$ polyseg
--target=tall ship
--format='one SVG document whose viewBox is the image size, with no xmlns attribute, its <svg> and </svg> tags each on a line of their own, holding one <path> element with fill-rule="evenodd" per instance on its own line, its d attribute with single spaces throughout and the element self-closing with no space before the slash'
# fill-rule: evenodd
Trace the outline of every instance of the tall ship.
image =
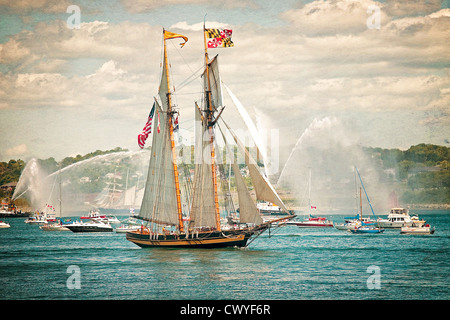
<svg viewBox="0 0 450 320">
<path fill-rule="evenodd" d="M 164 51 L 161 80 L 158 92 L 160 103 L 156 97 L 149 119 L 153 118 L 158 121 L 157 130 L 153 130 L 153 134 L 148 174 L 140 212 L 137 218 L 148 222 L 137 230 L 126 233 L 126 239 L 141 247 L 213 248 L 230 247 L 244 247 L 263 232 L 268 229 L 275 220 L 263 222 L 256 204 L 257 200 L 267 201 L 277 205 L 288 215 L 281 219 L 293 218 L 266 177 L 260 172 L 256 161 L 221 116 L 224 110 L 218 59 L 218 55 L 209 60 L 208 48 L 232 46 L 231 37 L 231 30 L 206 29 L 204 25 L 205 64 L 203 74 L 203 102 L 200 107 L 197 102 L 193 103 L 196 121 L 194 154 L 195 160 L 193 178 L 187 191 L 189 201 L 183 203 L 180 176 L 180 168 L 184 164 L 177 165 L 177 153 L 175 145 L 174 131 L 178 125 L 178 113 L 173 106 L 166 41 L 172 39 L 183 38 L 182 47 L 188 41 L 187 37 L 163 30 L 163 41 Z M 219 133 L 226 145 L 234 144 L 246 156 L 250 176 L 257 199 L 253 199 L 236 162 L 231 160 L 230 168 L 233 172 L 239 206 L 239 223 L 232 225 L 221 223 L 220 206 L 234 207 L 229 198 L 219 202 L 219 192 L 229 184 L 222 181 L 227 175 L 216 155 L 216 140 Z M 231 133 L 233 142 L 227 140 L 224 130 Z M 142 142 L 139 136 L 140 147 Z"/>
</svg>

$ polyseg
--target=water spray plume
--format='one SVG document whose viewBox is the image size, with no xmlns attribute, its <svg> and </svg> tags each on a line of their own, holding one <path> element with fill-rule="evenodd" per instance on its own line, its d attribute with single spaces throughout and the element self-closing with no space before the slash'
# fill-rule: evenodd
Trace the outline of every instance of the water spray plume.
<svg viewBox="0 0 450 320">
<path fill-rule="evenodd" d="M 314 119 L 310 125 L 306 128 L 297 141 L 288 158 L 278 180 L 277 186 L 290 191 L 297 196 L 298 203 L 305 203 L 305 192 L 308 182 L 308 171 L 311 167 L 312 173 L 311 201 L 319 207 L 326 209 L 346 208 L 352 208 L 354 203 L 353 197 L 354 193 L 354 166 L 357 165 L 364 177 L 369 194 L 372 199 L 383 199 L 387 191 L 380 183 L 380 175 L 375 165 L 365 153 L 350 126 L 345 126 L 337 117 L 326 117 L 321 119 Z"/>
<path fill-rule="evenodd" d="M 140 175 L 144 172 L 148 159 L 148 150 L 134 151 L 136 152 L 125 151 L 100 155 L 74 163 L 52 173 L 46 172 L 40 164 L 38 160 L 34 158 L 27 163 L 21 175 L 14 193 L 12 197 L 12 201 L 22 197 L 27 199 L 32 209 L 40 209 L 49 205 L 55 206 L 59 201 L 60 197 L 55 186 L 56 177 L 61 174 L 62 199 L 65 210 L 62 216 L 70 216 L 72 211 L 86 210 L 92 208 L 92 198 L 102 190 L 107 182 L 105 176 L 116 168 L 120 163 L 125 172 L 125 176 L 127 168 L 135 168 L 134 176 Z M 83 181 L 84 176 L 89 181 Z M 141 184 L 144 179 L 140 178 Z M 127 183 L 123 183 L 124 187 Z"/>
</svg>

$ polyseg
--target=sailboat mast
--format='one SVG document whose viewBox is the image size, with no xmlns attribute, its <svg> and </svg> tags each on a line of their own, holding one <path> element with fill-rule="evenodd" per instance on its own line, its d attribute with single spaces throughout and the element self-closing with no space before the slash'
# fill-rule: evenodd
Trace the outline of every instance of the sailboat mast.
<svg viewBox="0 0 450 320">
<path fill-rule="evenodd" d="M 211 102 L 211 85 L 209 75 L 209 61 L 207 49 L 207 42 L 205 30 L 205 23 L 203 26 L 204 43 L 205 51 L 205 60 L 206 76 L 208 85 L 207 89 L 205 86 L 206 109 L 207 121 L 208 125 L 208 129 L 210 137 L 211 159 L 211 164 L 212 176 L 214 191 L 215 214 L 216 216 L 216 229 L 220 231 L 221 230 L 220 223 L 220 216 L 218 196 L 217 183 L 216 171 L 215 166 L 215 152 L 214 145 L 213 122 L 213 112 L 214 114 L 213 106 Z"/>
<path fill-rule="evenodd" d="M 163 28 L 164 48 L 164 62 L 166 71 L 167 91 L 167 99 L 168 103 L 167 110 L 167 120 L 169 128 L 169 132 L 171 144 L 172 154 L 172 160 L 174 171 L 174 176 L 176 192 L 178 217 L 179 223 L 178 227 L 180 232 L 184 232 L 184 228 L 182 216 L 181 195 L 179 183 L 179 177 L 177 165 L 175 143 L 174 139 L 173 124 L 172 119 L 173 115 L 171 99 L 170 85 L 169 74 L 169 70 L 167 54 L 166 43 L 166 38 L 164 35 L 165 31 Z"/>
<path fill-rule="evenodd" d="M 309 172 L 308 189 L 308 211 L 311 218 L 311 167 L 309 167 Z"/>
<path fill-rule="evenodd" d="M 59 216 L 61 219 L 62 215 L 62 203 L 61 186 L 61 163 L 59 166 Z"/>
<path fill-rule="evenodd" d="M 362 223 L 362 191 L 360 186 L 360 219 Z"/>
</svg>

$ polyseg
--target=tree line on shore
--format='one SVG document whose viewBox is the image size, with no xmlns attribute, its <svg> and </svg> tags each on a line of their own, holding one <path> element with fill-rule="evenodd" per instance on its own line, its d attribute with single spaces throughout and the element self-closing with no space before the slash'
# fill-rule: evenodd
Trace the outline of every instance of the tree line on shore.
<svg viewBox="0 0 450 320">
<path fill-rule="evenodd" d="M 393 184 L 398 186 L 400 202 L 407 204 L 450 204 L 450 148 L 448 147 L 430 144 L 419 144 L 412 146 L 407 150 L 365 147 L 364 151 L 379 162 L 381 168 L 386 174 Z M 63 168 L 74 163 L 100 155 L 118 152 L 127 151 L 128 150 L 118 147 L 114 149 L 103 151 L 99 150 L 83 155 L 78 155 L 74 157 L 67 157 L 58 162 L 52 157 L 45 159 L 38 159 L 40 166 L 44 168 L 49 173 L 57 171 L 59 167 Z M 13 159 L 8 162 L 0 162 L 0 186 L 13 182 L 17 182 L 26 164 L 22 159 L 15 160 Z M 0 192 L 0 198 L 7 197 L 11 191 L 6 188 L 2 188 Z"/>
</svg>

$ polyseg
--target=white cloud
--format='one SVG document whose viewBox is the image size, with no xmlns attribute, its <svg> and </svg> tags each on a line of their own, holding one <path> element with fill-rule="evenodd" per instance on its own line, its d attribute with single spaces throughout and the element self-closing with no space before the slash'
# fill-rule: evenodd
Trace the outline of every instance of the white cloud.
<svg viewBox="0 0 450 320">
<path fill-rule="evenodd" d="M 28 149 L 26 144 L 20 144 L 5 151 L 6 156 L 14 158 L 14 157 L 18 157 L 23 156 L 28 152 Z"/>
<path fill-rule="evenodd" d="M 304 34 L 319 36 L 320 35 L 352 34 L 361 32 L 367 30 L 367 19 L 372 15 L 366 12 L 369 7 L 375 5 L 381 9 L 381 22 L 386 23 L 388 19 L 386 15 L 382 9 L 384 5 L 378 2 L 369 0 L 358 1 L 354 0 L 348 0 L 338 1 L 314 1 L 306 4 L 300 8 L 287 11 L 281 14 L 280 17 L 295 26 Z"/>
<path fill-rule="evenodd" d="M 167 0 L 163 1 L 159 0 L 121 0 L 122 3 L 126 10 L 132 13 L 139 13 L 146 12 L 157 9 L 161 7 L 183 5 L 207 5 L 215 7 L 238 8 L 254 8 L 258 7 L 253 0 L 229 0 L 225 1 L 221 0 Z"/>
<path fill-rule="evenodd" d="M 220 53 L 221 78 L 232 90 L 254 118 L 256 110 L 272 119 L 272 126 L 280 128 L 280 136 L 286 136 L 282 143 L 295 143 L 301 132 L 315 118 L 345 115 L 353 119 L 355 111 L 363 123 L 368 123 L 367 132 L 386 130 L 369 126 L 384 125 L 377 113 L 403 117 L 408 110 L 413 110 L 417 118 L 426 113 L 424 120 L 413 128 L 417 133 L 413 138 L 425 141 L 429 138 L 421 133 L 432 125 L 441 126 L 448 125 L 449 114 L 441 111 L 450 105 L 449 49 L 450 9 L 427 12 L 422 15 L 404 15 L 397 17 L 389 10 L 390 2 L 346 1 L 314 1 L 278 15 L 286 24 L 282 26 L 266 27 L 253 23 L 229 25 L 218 21 L 207 21 L 207 27 L 232 27 L 235 47 L 227 49 L 210 49 L 210 56 Z M 97 122 L 97 128 L 90 128 L 99 139 L 90 139 L 94 149 L 100 148 L 100 140 L 123 141 L 115 125 L 120 122 L 135 147 L 134 125 L 138 133 L 141 128 L 159 84 L 161 54 L 162 30 L 160 26 L 128 21 L 117 23 L 102 21 L 83 22 L 80 29 L 68 29 L 64 20 L 37 22 L 34 27 L 11 36 L 9 40 L 0 45 L 0 59 L 6 72 L 0 73 L 0 108 L 40 114 L 51 117 L 54 123 L 61 123 L 68 118 L 79 127 L 75 129 L 81 132 L 85 120 Z M 172 84 L 177 86 L 203 65 L 203 38 L 201 32 L 204 22 L 194 23 L 181 20 L 171 25 L 169 30 L 189 36 L 189 43 L 180 50 L 175 41 L 167 46 L 172 67 Z M 176 102 L 185 120 L 192 115 L 190 111 L 194 100 L 200 99 L 200 81 L 195 81 L 179 92 Z M 371 30 L 366 27 L 367 7 L 372 4 L 380 5 L 382 16 L 380 30 Z M 373 135 L 373 146 L 397 145 L 400 140 L 409 141 L 407 131 L 399 132 L 404 137 Z M 53 139 L 64 148 L 76 143 L 76 134 L 62 130 L 53 133 Z M 228 101 L 224 117 L 233 113 L 232 104 Z M 151 1 L 140 1 L 140 5 L 152 5 Z M 16 140 L 10 145 L 19 145 L 23 141 Z M 8 126 L 5 120 L 1 124 L 5 130 Z M 220 21 L 227 21 L 225 15 Z"/>
<path fill-rule="evenodd" d="M 7 0 L 0 0 L 0 6 L 8 9 L 14 12 L 19 12 L 21 13 L 33 11 L 38 11 L 52 13 L 58 13 L 65 12 L 67 8 L 71 3 L 66 0 L 13 0 L 15 1 Z"/>
<path fill-rule="evenodd" d="M 30 50 L 27 48 L 22 47 L 19 42 L 13 39 L 10 39 L 9 41 L 4 44 L 0 44 L 0 63 L 5 64 L 13 63 L 22 59 L 28 55 L 30 54 Z"/>
</svg>

